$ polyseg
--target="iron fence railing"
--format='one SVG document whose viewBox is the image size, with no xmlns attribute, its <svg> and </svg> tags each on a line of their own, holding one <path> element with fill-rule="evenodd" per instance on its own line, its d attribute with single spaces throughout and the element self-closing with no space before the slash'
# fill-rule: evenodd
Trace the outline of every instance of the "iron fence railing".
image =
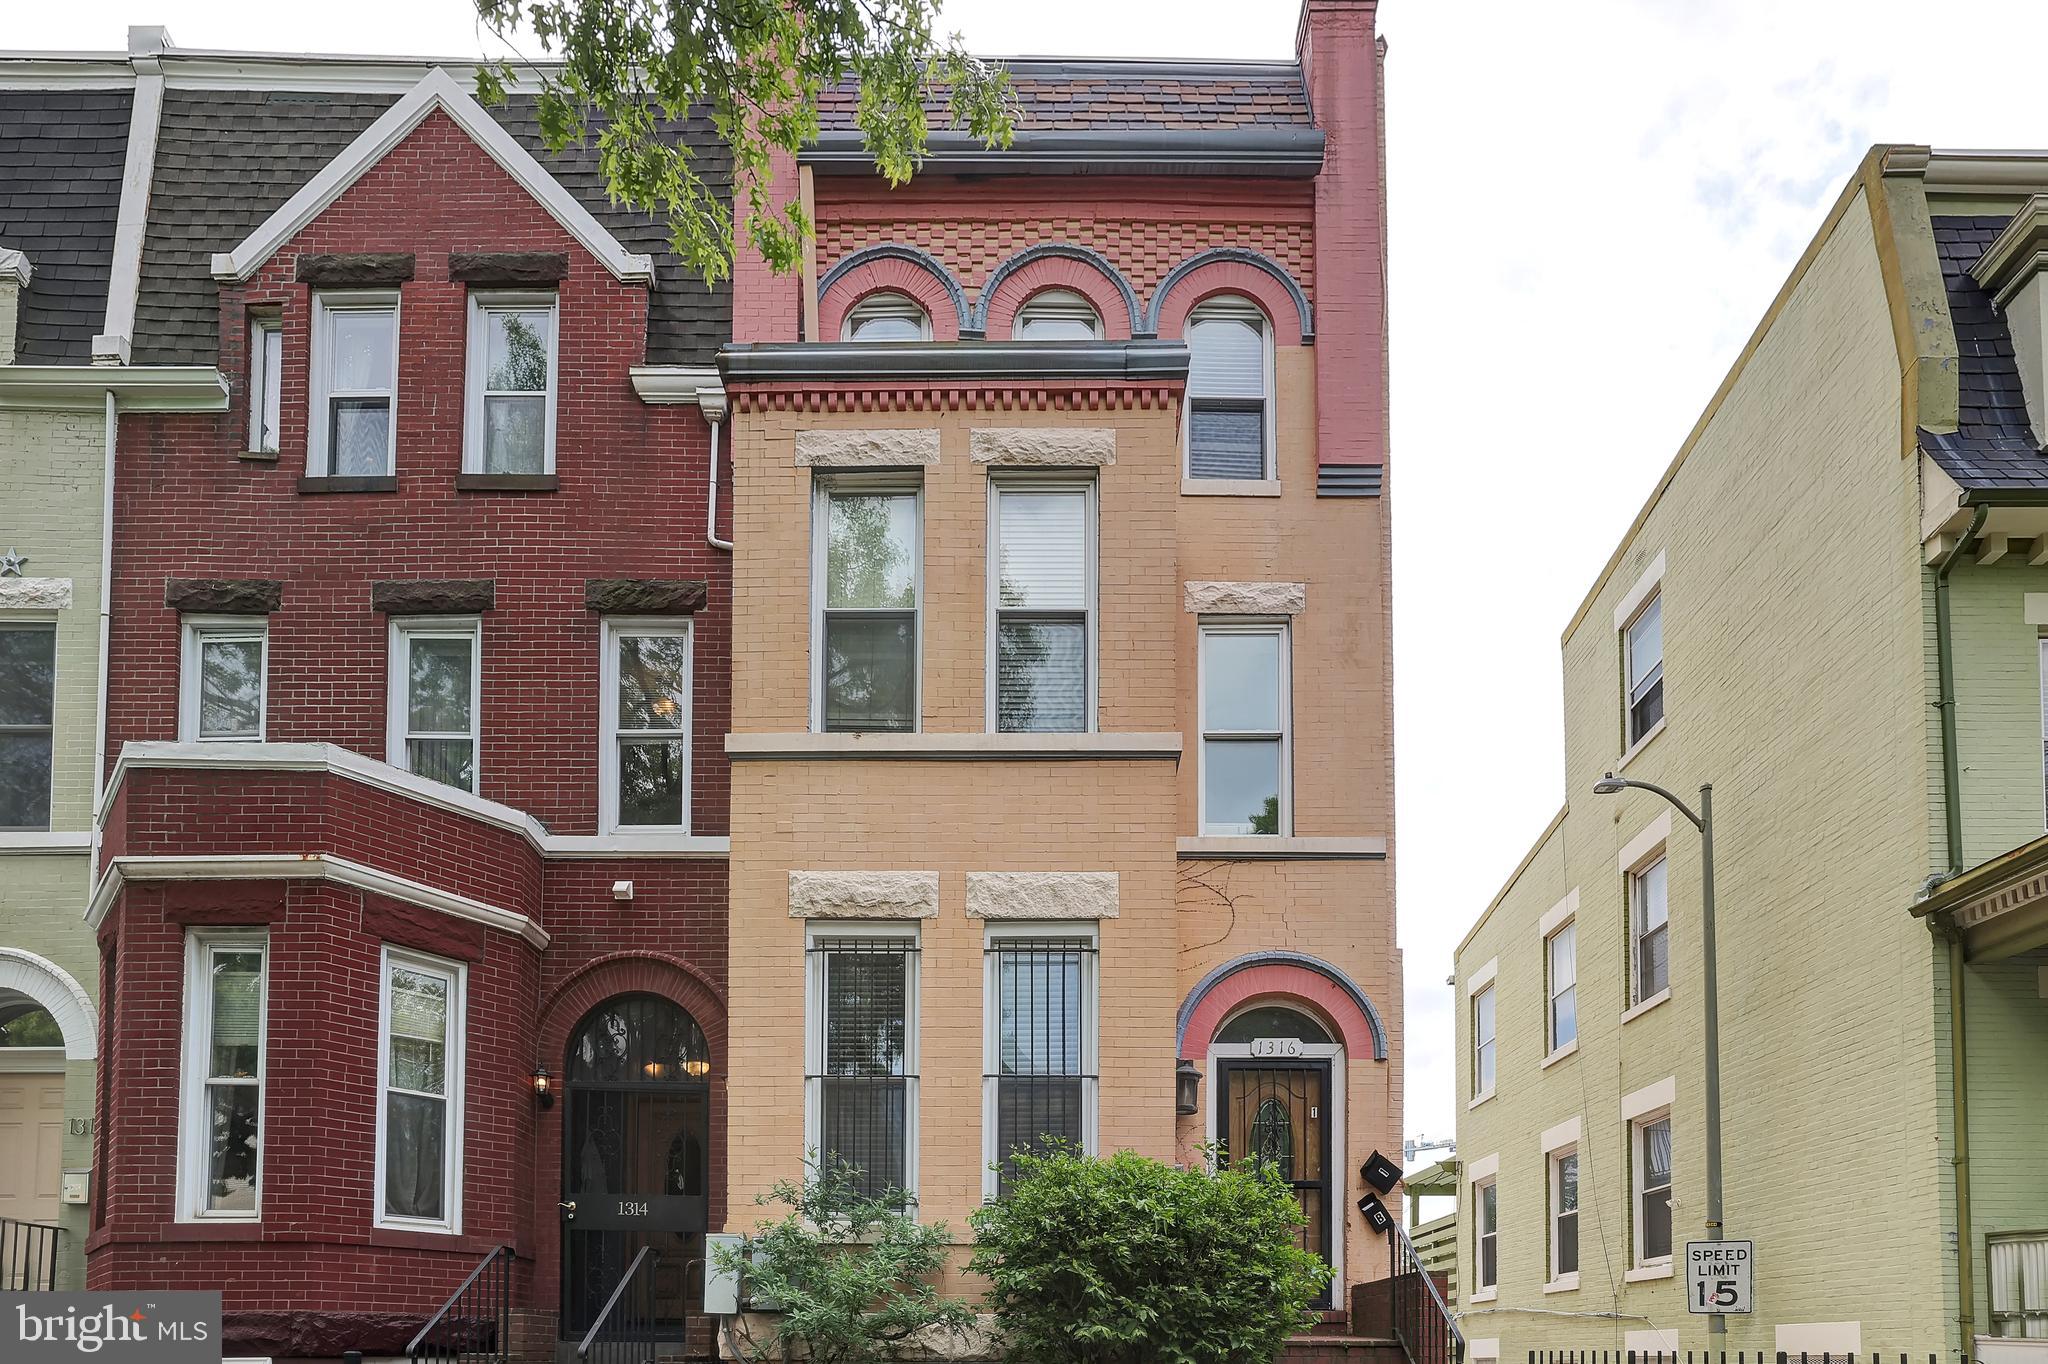
<svg viewBox="0 0 2048 1364">
<path fill-rule="evenodd" d="M 508 1364 L 514 1254 L 510 1246 L 499 1245 L 484 1258 L 407 1346 L 407 1359 L 414 1361 L 450 1361 L 454 1364 Z"/>
<path fill-rule="evenodd" d="M 56 1225 L 0 1218 L 0 1289 L 11 1291 L 49 1291 L 55 1288 L 57 1261 L 63 1229 Z"/>
<path fill-rule="evenodd" d="M 1390 1229 L 1392 1265 L 1391 1312 L 1395 1334 L 1412 1364 L 1462 1364 L 1466 1344 L 1431 1272 L 1422 1263 L 1405 1230 L 1397 1219 Z"/>
<path fill-rule="evenodd" d="M 654 1364 L 667 1345 L 670 1355 L 681 1353 L 688 1335 L 687 1294 L 665 1301 L 657 1279 L 662 1255 L 651 1247 L 641 1247 L 577 1347 L 576 1358 L 584 1364 Z"/>
</svg>

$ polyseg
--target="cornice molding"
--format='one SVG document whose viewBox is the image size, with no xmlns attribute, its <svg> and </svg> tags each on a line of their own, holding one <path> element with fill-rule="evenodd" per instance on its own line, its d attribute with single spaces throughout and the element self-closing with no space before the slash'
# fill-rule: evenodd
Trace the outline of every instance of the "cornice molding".
<svg viewBox="0 0 2048 1364">
<path fill-rule="evenodd" d="M 51 365 L 0 365 L 0 409 L 102 411 L 106 392 L 112 391 L 121 412 L 224 411 L 228 404 L 228 385 L 217 369 L 203 366 Z"/>
</svg>

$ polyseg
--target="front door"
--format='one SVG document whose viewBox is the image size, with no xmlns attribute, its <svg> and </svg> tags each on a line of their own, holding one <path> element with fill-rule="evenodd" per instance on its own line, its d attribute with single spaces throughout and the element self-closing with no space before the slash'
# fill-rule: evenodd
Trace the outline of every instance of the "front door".
<svg viewBox="0 0 2048 1364">
<path fill-rule="evenodd" d="M 1216 1092 L 1219 1105 L 1216 1126 L 1221 1161 L 1254 1160 L 1273 1166 L 1299 1199 L 1304 1219 L 1298 1243 L 1331 1264 L 1330 1114 L 1329 1109 L 1330 1068 L 1328 1060 L 1293 1061 L 1220 1059 Z M 1333 1301 L 1327 1292 L 1321 1306 Z"/>
<path fill-rule="evenodd" d="M 579 1340 L 591 1326 L 641 1248 L 652 1247 L 660 1257 L 646 1290 L 653 1304 L 656 1330 L 663 1338 L 679 1340 L 685 1318 L 700 1315 L 703 1243 L 708 1217 L 710 1058 L 703 1034 L 686 1010 L 654 995 L 617 996 L 591 1012 L 572 1035 L 564 1071 L 563 1288 L 561 1338 Z"/>
</svg>

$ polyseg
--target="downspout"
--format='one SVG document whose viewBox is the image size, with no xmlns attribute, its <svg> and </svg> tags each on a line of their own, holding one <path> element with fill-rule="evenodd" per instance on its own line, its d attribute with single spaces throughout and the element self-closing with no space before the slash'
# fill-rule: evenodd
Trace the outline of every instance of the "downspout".
<svg viewBox="0 0 2048 1364">
<path fill-rule="evenodd" d="M 102 805 L 106 784 L 106 754 L 108 738 L 108 698 L 109 694 L 114 495 L 118 424 L 118 407 L 115 389 L 108 388 L 104 395 L 103 480 L 100 541 L 98 644 L 95 732 L 90 824 L 88 882 L 88 907 L 92 902 L 100 882 L 100 858 L 103 829 Z"/>
<path fill-rule="evenodd" d="M 698 389 L 699 408 L 710 424 L 709 466 L 706 540 L 713 547 L 730 553 L 734 548 L 733 542 L 717 537 L 717 518 L 719 475 L 719 454 L 722 422 L 728 410 L 725 392 L 722 387 Z"/>
</svg>

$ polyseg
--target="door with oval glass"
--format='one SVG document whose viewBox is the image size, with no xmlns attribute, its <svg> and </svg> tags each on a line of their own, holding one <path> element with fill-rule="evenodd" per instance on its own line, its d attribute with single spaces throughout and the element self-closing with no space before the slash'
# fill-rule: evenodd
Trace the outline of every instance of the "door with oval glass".
<svg viewBox="0 0 2048 1364">
<path fill-rule="evenodd" d="M 1330 1227 L 1330 1061 L 1322 1059 L 1272 1059 L 1257 1055 L 1246 1059 L 1218 1059 L 1216 1134 L 1222 1163 L 1251 1160 L 1273 1167 L 1293 1190 L 1304 1214 L 1297 1243 L 1331 1264 Z M 1333 1300 L 1327 1291 L 1322 1306 Z"/>
<path fill-rule="evenodd" d="M 660 1257 L 646 1290 L 656 1331 L 667 1336 L 701 1308 L 701 1262 L 708 1210 L 710 1055 L 702 1030 L 683 1008 L 655 995 L 625 995 L 607 1001 L 587 1015 L 571 1036 L 564 1069 L 563 1281 L 561 1337 L 577 1340 L 589 1329 L 641 1248 L 651 1247 Z"/>
</svg>

